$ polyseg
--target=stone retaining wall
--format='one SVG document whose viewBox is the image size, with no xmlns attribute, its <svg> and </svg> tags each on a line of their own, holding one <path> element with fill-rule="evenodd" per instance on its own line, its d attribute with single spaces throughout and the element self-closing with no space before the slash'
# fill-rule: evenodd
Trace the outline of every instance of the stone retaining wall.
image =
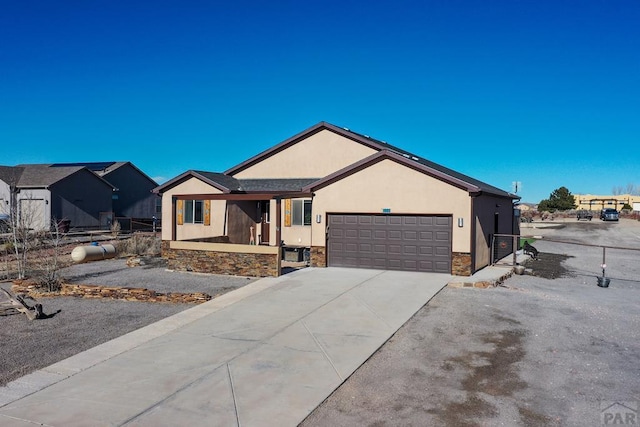
<svg viewBox="0 0 640 427">
<path fill-rule="evenodd" d="M 271 276 L 276 277 L 280 275 L 280 259 L 279 254 L 246 253 L 175 249 L 171 248 L 164 251 L 164 256 L 167 260 L 169 269 L 180 271 L 184 271 L 256 277 L 264 277 Z"/>
<path fill-rule="evenodd" d="M 63 284 L 59 292 L 43 292 L 37 289 L 33 283 L 25 281 L 15 281 L 12 286 L 12 293 L 25 293 L 33 297 L 64 296 L 68 296 L 84 298 L 97 298 L 120 299 L 130 301 L 159 302 L 164 303 L 183 303 L 198 304 L 211 300 L 213 296 L 203 293 L 163 293 L 157 292 L 143 288 L 137 288 L 102 286 L 79 284 Z"/>
</svg>

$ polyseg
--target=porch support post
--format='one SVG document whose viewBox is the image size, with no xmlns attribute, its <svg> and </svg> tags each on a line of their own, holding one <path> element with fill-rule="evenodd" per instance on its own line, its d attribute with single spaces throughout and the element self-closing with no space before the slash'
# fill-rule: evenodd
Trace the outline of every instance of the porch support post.
<svg viewBox="0 0 640 427">
<path fill-rule="evenodd" d="M 172 195 L 171 206 L 171 241 L 175 241 L 177 236 L 176 229 L 176 197 Z"/>
<path fill-rule="evenodd" d="M 281 200 L 280 196 L 275 198 L 276 202 L 276 235 L 275 233 L 276 239 L 276 246 L 281 246 Z"/>
</svg>

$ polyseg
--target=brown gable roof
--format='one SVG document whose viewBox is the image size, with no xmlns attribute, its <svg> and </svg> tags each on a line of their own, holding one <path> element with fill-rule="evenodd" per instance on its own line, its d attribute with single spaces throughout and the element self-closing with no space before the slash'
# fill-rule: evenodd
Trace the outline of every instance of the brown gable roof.
<svg viewBox="0 0 640 427">
<path fill-rule="evenodd" d="M 403 158 L 402 164 L 434 175 L 447 182 L 459 182 L 464 183 L 461 187 L 475 188 L 474 192 L 482 192 L 512 199 L 519 199 L 519 197 L 496 187 L 448 168 L 415 155 L 407 151 L 379 140 L 352 131 L 346 128 L 339 127 L 326 122 L 321 122 L 311 127 L 243 162 L 227 170 L 225 174 L 232 175 L 240 172 L 285 149 L 310 136 L 323 130 L 329 130 L 339 135 L 381 152 L 385 151 L 393 155 L 391 158 L 397 161 L 399 156 Z M 354 170 L 364 161 L 368 162 L 372 160 L 371 157 L 348 167 L 329 176 L 334 176 L 347 170 Z M 326 183 L 327 178 L 321 180 Z"/>
</svg>

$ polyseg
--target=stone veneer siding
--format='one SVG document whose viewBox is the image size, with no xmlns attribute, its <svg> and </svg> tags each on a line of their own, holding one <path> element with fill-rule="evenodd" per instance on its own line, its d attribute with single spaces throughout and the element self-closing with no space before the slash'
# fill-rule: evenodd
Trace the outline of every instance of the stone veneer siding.
<svg viewBox="0 0 640 427">
<path fill-rule="evenodd" d="M 161 241 L 161 257 L 166 258 L 167 258 L 169 249 L 170 249 L 170 241 L 166 240 L 162 240 L 164 241 Z"/>
<path fill-rule="evenodd" d="M 322 247 L 315 246 L 310 248 L 310 263 L 312 267 L 327 267 L 326 247 L 322 246 Z"/>
<path fill-rule="evenodd" d="M 472 269 L 471 254 L 467 253 L 452 252 L 452 275 L 461 276 L 472 276 Z"/>
<path fill-rule="evenodd" d="M 190 271 L 194 272 L 257 277 L 261 277 L 272 276 L 276 277 L 280 275 L 280 263 L 279 254 L 234 253 L 230 252 L 177 249 L 170 249 L 167 241 L 167 246 L 163 248 L 163 257 L 167 259 L 169 269 L 180 271 Z"/>
</svg>

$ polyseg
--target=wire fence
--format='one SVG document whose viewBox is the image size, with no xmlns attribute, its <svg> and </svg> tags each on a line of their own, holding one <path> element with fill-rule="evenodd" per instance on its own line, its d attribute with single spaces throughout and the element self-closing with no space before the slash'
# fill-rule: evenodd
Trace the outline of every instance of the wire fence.
<svg viewBox="0 0 640 427">
<path fill-rule="evenodd" d="M 577 276 L 604 278 L 633 283 L 640 283 L 640 248 L 586 243 L 550 238 L 545 238 L 536 241 L 533 245 L 538 251 L 564 255 L 568 258 L 565 262 L 567 269 Z M 517 235 L 502 235 L 495 235 L 492 241 L 492 265 L 513 266 L 518 265 L 518 260 L 522 260 L 523 252 L 522 247 L 525 240 L 530 240 Z M 604 280 L 599 279 L 598 281 L 605 285 Z M 516 248 L 515 252 L 511 248 Z"/>
</svg>

